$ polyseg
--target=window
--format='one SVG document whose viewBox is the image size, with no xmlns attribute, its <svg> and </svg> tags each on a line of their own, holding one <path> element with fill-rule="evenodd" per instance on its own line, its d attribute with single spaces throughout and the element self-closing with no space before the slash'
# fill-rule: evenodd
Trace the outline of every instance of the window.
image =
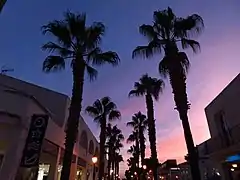
<svg viewBox="0 0 240 180">
<path fill-rule="evenodd" d="M 80 137 L 80 143 L 79 141 L 80 146 L 87 150 L 88 150 L 88 139 L 87 134 L 85 130 L 83 130 Z"/>
<path fill-rule="evenodd" d="M 225 116 L 224 110 L 223 112 L 222 110 L 220 111 L 219 112 L 215 114 L 214 121 L 215 119 L 216 126 L 220 135 L 224 140 L 227 145 L 231 144 L 230 143 L 231 136 L 230 133 L 227 123 Z"/>
<path fill-rule="evenodd" d="M 93 155 L 94 153 L 94 144 L 92 140 L 91 140 L 89 144 L 89 153 Z"/>
</svg>

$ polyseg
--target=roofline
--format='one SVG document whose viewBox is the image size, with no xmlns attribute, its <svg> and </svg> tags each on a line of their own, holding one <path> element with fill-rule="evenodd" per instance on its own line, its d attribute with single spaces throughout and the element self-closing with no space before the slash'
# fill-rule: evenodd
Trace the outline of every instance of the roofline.
<svg viewBox="0 0 240 180">
<path fill-rule="evenodd" d="M 219 96 L 221 96 L 232 83 L 236 81 L 235 80 L 239 77 L 240 77 L 240 73 L 232 79 L 223 89 L 208 105 L 204 108 L 205 112 L 207 108 L 208 109 L 216 100 Z"/>
</svg>

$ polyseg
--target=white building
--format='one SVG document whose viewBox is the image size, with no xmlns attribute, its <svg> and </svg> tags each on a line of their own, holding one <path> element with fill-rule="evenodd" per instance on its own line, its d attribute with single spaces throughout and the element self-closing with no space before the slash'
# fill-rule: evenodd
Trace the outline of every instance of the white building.
<svg viewBox="0 0 240 180">
<path fill-rule="evenodd" d="M 14 180 L 18 170 L 29 127 L 32 114 L 48 114 L 50 117 L 43 143 L 40 159 L 38 180 L 41 180 L 43 175 L 47 175 L 47 180 L 55 180 L 59 179 L 64 149 L 65 134 L 64 130 L 66 126 L 66 121 L 68 116 L 69 98 L 65 95 L 22 81 L 5 75 L 0 75 L 0 180 Z M 77 142 L 74 149 L 74 155 L 71 168 L 70 180 L 85 180 L 92 179 L 93 171 L 93 165 L 91 159 L 95 153 L 98 154 L 99 145 L 96 139 L 82 118 L 80 120 Z"/>
<path fill-rule="evenodd" d="M 200 165 L 202 174 L 210 174 L 214 171 L 221 175 L 222 180 L 240 180 L 240 73 L 238 75 L 205 109 L 207 119 L 210 132 L 211 138 L 198 146 L 198 148 L 200 159 Z"/>
</svg>

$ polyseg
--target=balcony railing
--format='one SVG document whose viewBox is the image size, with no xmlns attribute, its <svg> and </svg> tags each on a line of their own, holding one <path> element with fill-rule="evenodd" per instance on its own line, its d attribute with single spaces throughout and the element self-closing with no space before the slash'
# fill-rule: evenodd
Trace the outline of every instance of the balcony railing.
<svg viewBox="0 0 240 180">
<path fill-rule="evenodd" d="M 240 124 L 237 124 L 239 125 L 232 127 L 234 128 L 229 129 L 229 132 L 220 134 L 218 136 L 208 139 L 210 140 L 205 141 L 204 145 L 205 145 L 204 149 L 201 150 L 205 152 L 201 152 L 201 154 L 206 154 L 204 155 L 215 153 L 213 152 L 219 151 L 223 149 L 227 148 L 233 145 L 240 143 Z"/>
</svg>

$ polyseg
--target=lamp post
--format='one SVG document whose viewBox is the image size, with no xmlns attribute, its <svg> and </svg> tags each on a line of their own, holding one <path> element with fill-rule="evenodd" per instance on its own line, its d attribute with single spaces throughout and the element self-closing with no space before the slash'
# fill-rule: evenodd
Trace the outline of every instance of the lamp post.
<svg viewBox="0 0 240 180">
<path fill-rule="evenodd" d="M 98 160 L 99 159 L 95 156 L 92 157 L 93 167 L 93 180 L 95 180 L 95 164 L 96 164 Z"/>
</svg>

